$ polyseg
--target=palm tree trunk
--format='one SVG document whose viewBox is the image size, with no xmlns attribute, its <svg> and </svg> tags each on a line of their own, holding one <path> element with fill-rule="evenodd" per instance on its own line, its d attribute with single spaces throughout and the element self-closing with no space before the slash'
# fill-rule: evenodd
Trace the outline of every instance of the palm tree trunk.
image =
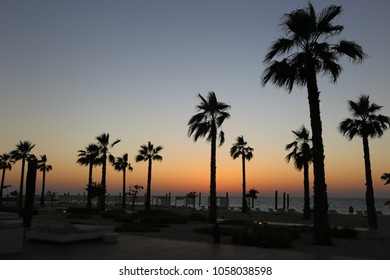
<svg viewBox="0 0 390 280">
<path fill-rule="evenodd" d="M 105 211 L 105 204 L 106 186 L 106 172 L 107 158 L 106 154 L 104 154 L 102 160 L 102 175 L 101 186 L 103 189 L 101 193 L 100 194 L 99 201 L 100 199 L 100 209 L 101 211 Z"/>
<path fill-rule="evenodd" d="M 314 217 L 313 221 L 315 233 L 314 234 L 314 240 L 317 245 L 331 245 L 330 231 L 328 217 L 328 209 L 327 186 L 325 180 L 324 153 L 322 134 L 322 125 L 320 113 L 320 102 L 316 76 L 314 67 L 310 70 L 307 84 L 310 113 L 311 127 L 312 131 L 313 153 L 314 184 Z"/>
<path fill-rule="evenodd" d="M 211 223 L 215 223 L 217 218 L 217 208 L 216 187 L 216 150 L 217 130 L 214 123 L 211 129 L 211 149 L 210 170 L 210 196 L 209 217 L 209 222 Z"/>
<path fill-rule="evenodd" d="M 150 211 L 151 209 L 151 186 L 152 168 L 152 158 L 149 158 L 148 163 L 148 171 L 147 188 L 146 196 L 145 207 L 145 211 Z"/>
<path fill-rule="evenodd" d="M 365 163 L 365 167 L 366 187 L 366 202 L 368 221 L 369 226 L 374 228 L 375 230 L 377 227 L 377 219 L 375 205 L 374 193 L 373 188 L 373 184 L 371 172 L 370 154 L 369 147 L 368 138 L 367 136 L 363 136 L 364 159 Z"/>
<path fill-rule="evenodd" d="M 303 166 L 304 176 L 304 200 L 303 219 L 306 220 L 310 220 L 311 218 L 310 198 L 309 176 L 309 166 L 307 162 L 305 162 Z"/>
<path fill-rule="evenodd" d="M 245 160 L 245 156 L 243 152 L 242 157 L 242 174 L 243 178 L 242 189 L 243 187 L 242 196 L 242 213 L 247 213 L 248 211 L 246 197 L 246 177 Z"/>
<path fill-rule="evenodd" d="M 40 205 L 43 206 L 44 206 L 45 203 L 44 202 L 45 185 L 45 181 L 46 167 L 44 167 L 43 172 L 42 185 L 42 189 L 40 201 Z"/>
<path fill-rule="evenodd" d="M 22 161 L 21 177 L 19 193 L 18 200 L 18 209 L 21 211 L 23 207 L 23 194 L 24 176 L 25 162 L 25 158 L 23 158 Z"/>
<path fill-rule="evenodd" d="M 2 172 L 2 176 L 0 190 L 0 207 L 2 203 L 3 192 L 4 186 L 5 177 L 5 173 L 6 169 L 4 165 L 4 168 Z"/>
<path fill-rule="evenodd" d="M 87 208 L 92 208 L 92 199 L 91 194 L 92 182 L 92 178 L 93 166 L 92 162 L 90 162 L 89 167 L 89 173 L 88 182 L 87 199 Z"/>
<path fill-rule="evenodd" d="M 123 186 L 122 201 L 122 208 L 125 209 L 126 207 L 126 186 L 125 188 L 126 184 L 126 166 L 123 170 Z"/>
</svg>

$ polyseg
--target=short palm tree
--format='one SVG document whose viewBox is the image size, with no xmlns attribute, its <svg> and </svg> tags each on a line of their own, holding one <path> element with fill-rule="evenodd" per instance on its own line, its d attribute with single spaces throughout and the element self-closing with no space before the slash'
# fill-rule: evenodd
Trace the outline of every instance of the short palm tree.
<svg viewBox="0 0 390 280">
<path fill-rule="evenodd" d="M 162 162 L 163 158 L 159 153 L 163 148 L 162 146 L 158 146 L 154 147 L 154 145 L 149 141 L 147 145 L 141 145 L 141 149 L 138 151 L 138 155 L 136 157 L 136 162 L 145 161 L 149 162 L 148 163 L 148 167 L 147 188 L 146 193 L 145 210 L 150 212 L 151 208 L 151 190 L 152 168 L 152 162 L 156 160 Z"/>
<path fill-rule="evenodd" d="M 342 32 L 343 26 L 333 24 L 333 20 L 343 12 L 341 6 L 330 5 L 317 14 L 310 1 L 308 7 L 295 10 L 283 16 L 281 25 L 286 35 L 279 38 L 272 45 L 264 60 L 267 67 L 262 76 L 262 85 L 266 84 L 270 81 L 279 87 L 283 87 L 290 93 L 295 85 L 307 88 L 311 124 L 313 148 L 314 190 L 314 239 L 317 244 L 327 245 L 331 243 L 328 215 L 328 205 L 327 188 L 325 179 L 324 152 L 322 133 L 322 127 L 317 79 L 317 74 L 330 74 L 332 82 L 336 82 L 342 70 L 339 61 L 342 56 L 348 56 L 352 62 L 361 62 L 366 57 L 360 46 L 352 41 L 342 40 L 335 44 L 333 38 Z M 280 60 L 273 60 L 277 56 L 285 56 Z"/>
<path fill-rule="evenodd" d="M 19 141 L 19 144 L 16 145 L 16 149 L 10 152 L 12 158 L 16 161 L 22 160 L 21 176 L 18 200 L 18 208 L 22 210 L 23 198 L 24 179 L 25 165 L 26 161 L 30 155 L 31 151 L 35 146 L 35 144 L 33 144 L 29 141 Z"/>
<path fill-rule="evenodd" d="M 248 210 L 246 198 L 247 195 L 246 190 L 246 173 L 245 162 L 246 160 L 250 161 L 253 157 L 253 151 L 254 149 L 248 146 L 247 147 L 247 143 L 244 139 L 243 136 L 238 136 L 240 137 L 237 137 L 236 141 L 232 146 L 230 150 L 230 154 L 233 159 L 238 159 L 236 158 L 241 157 L 242 161 L 242 212 L 247 214 Z"/>
<path fill-rule="evenodd" d="M 385 185 L 390 184 L 390 173 L 383 173 L 381 177 L 381 180 L 383 180 Z"/>
<path fill-rule="evenodd" d="M 102 134 L 96 137 L 96 138 L 98 142 L 97 144 L 99 148 L 101 157 L 100 156 L 100 160 L 102 165 L 102 170 L 101 187 L 103 188 L 102 193 L 103 194 L 99 197 L 100 203 L 100 210 L 103 211 L 105 210 L 105 196 L 107 188 L 106 183 L 106 176 L 107 162 L 107 158 L 109 154 L 109 149 L 116 145 L 116 144 L 120 142 L 120 140 L 119 139 L 110 144 L 109 139 L 109 134 L 107 133 L 102 133 Z"/>
<path fill-rule="evenodd" d="M 46 176 L 46 172 L 50 172 L 52 169 L 52 165 L 47 164 L 47 157 L 45 154 L 40 156 L 41 158 L 38 164 L 37 169 L 42 172 L 43 176 L 42 181 L 42 190 L 40 200 L 40 205 L 44 206 L 45 185 Z"/>
<path fill-rule="evenodd" d="M 210 223 L 215 223 L 217 218 L 217 208 L 216 185 L 216 155 L 217 139 L 219 136 L 219 145 L 221 146 L 225 140 L 223 131 L 221 129 L 218 136 L 218 130 L 222 125 L 224 121 L 230 117 L 230 113 L 226 112 L 230 109 L 230 105 L 218 101 L 214 92 L 209 92 L 207 98 L 204 98 L 201 94 L 197 94 L 201 101 L 196 107 L 198 113 L 191 117 L 190 121 L 188 123 L 188 136 L 191 137 L 192 135 L 195 142 L 200 138 L 206 137 L 206 141 L 211 142 L 210 179 L 210 196 L 209 219 Z"/>
<path fill-rule="evenodd" d="M 116 158 L 112 155 L 109 156 L 109 160 L 112 164 L 115 170 L 121 172 L 123 172 L 123 183 L 122 202 L 122 208 L 125 209 L 126 207 L 126 173 L 127 169 L 131 171 L 133 170 L 132 166 L 131 165 L 128 161 L 128 154 L 126 153 L 121 157 L 116 157 Z"/>
<path fill-rule="evenodd" d="M 288 151 L 292 150 L 286 157 L 287 162 L 289 162 L 293 159 L 295 168 L 300 171 L 303 169 L 304 173 L 304 200 L 303 219 L 307 220 L 311 219 L 310 197 L 309 179 L 309 165 L 312 160 L 312 149 L 310 144 L 311 140 L 309 131 L 303 125 L 298 131 L 292 131 L 296 137 L 294 141 L 286 145 L 285 149 Z"/>
<path fill-rule="evenodd" d="M 353 118 L 347 118 L 340 123 L 338 128 L 340 132 L 350 140 L 352 140 L 356 135 L 362 137 L 363 145 L 365 167 L 366 189 L 366 201 L 368 221 L 369 226 L 377 229 L 377 221 L 373 185 L 371 170 L 369 143 L 368 138 L 381 137 L 390 124 L 390 118 L 386 116 L 377 113 L 383 107 L 369 101 L 369 95 L 361 95 L 357 102 L 352 101 L 348 101 L 349 106 L 349 110 Z"/>
<path fill-rule="evenodd" d="M 91 208 L 92 206 L 92 197 L 91 193 L 93 178 L 92 176 L 93 172 L 93 167 L 98 165 L 100 164 L 99 155 L 99 147 L 95 144 L 88 144 L 90 145 L 86 146 L 84 150 L 79 150 L 78 153 L 78 158 L 77 163 L 83 166 L 88 166 L 89 168 L 88 182 L 87 193 L 87 208 Z"/>
<path fill-rule="evenodd" d="M 5 154 L 0 155 L 0 169 L 2 170 L 2 174 L 0 190 L 0 206 L 2 202 L 3 190 L 5 186 L 4 184 L 5 180 L 5 176 L 6 170 L 11 170 L 12 168 L 12 166 L 15 162 L 11 155 L 7 153 L 3 153 Z"/>
<path fill-rule="evenodd" d="M 250 198 L 252 202 L 252 208 L 254 208 L 254 200 L 258 198 L 257 194 L 260 192 L 256 189 L 252 188 L 253 189 L 250 189 L 246 195 L 246 197 Z"/>
</svg>

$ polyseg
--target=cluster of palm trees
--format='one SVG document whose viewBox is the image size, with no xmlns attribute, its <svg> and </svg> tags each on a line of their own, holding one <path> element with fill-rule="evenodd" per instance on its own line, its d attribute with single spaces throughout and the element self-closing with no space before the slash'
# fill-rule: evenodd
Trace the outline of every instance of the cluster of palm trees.
<svg viewBox="0 0 390 280">
<path fill-rule="evenodd" d="M 363 62 L 366 56 L 360 45 L 353 41 L 341 40 L 335 43 L 334 38 L 342 33 L 344 26 L 333 23 L 334 19 L 342 13 L 342 6 L 330 5 L 317 14 L 310 1 L 307 7 L 295 10 L 284 15 L 281 21 L 281 25 L 285 33 L 272 44 L 264 60 L 266 67 L 262 75 L 261 80 L 263 86 L 270 82 L 291 92 L 295 86 L 306 87 L 308 98 L 312 136 L 310 140 L 307 129 L 294 132 L 297 138 L 294 142 L 287 145 L 286 150 L 294 149 L 285 159 L 294 158 L 296 168 L 305 170 L 305 202 L 304 215 L 309 218 L 310 213 L 309 195 L 308 166 L 304 160 L 313 163 L 314 183 L 314 198 L 313 219 L 315 232 L 314 240 L 318 245 L 331 245 L 330 231 L 328 217 L 328 201 L 324 162 L 324 151 L 322 133 L 322 126 L 317 75 L 330 75 L 333 83 L 337 81 L 342 71 L 339 61 L 344 56 L 357 63 Z M 188 123 L 188 137 L 193 136 L 194 141 L 205 137 L 211 144 L 210 177 L 210 207 L 209 218 L 212 223 L 216 218 L 216 145 L 218 136 L 220 146 L 224 141 L 224 134 L 222 130 L 218 131 L 224 121 L 231 116 L 227 111 L 230 106 L 217 100 L 214 92 L 210 92 L 206 99 L 199 94 L 201 101 L 197 108 L 198 113 L 192 117 Z M 367 192 L 367 204 L 370 214 L 369 222 L 371 226 L 376 227 L 375 210 L 371 176 L 368 143 L 368 137 L 381 136 L 389 124 L 389 118 L 380 115 L 373 118 L 380 107 L 371 103 L 367 112 L 362 112 L 350 101 L 351 110 L 356 120 L 345 120 L 340 125 L 339 130 L 351 139 L 356 135 L 362 136 L 363 140 L 366 170 Z M 361 97 L 358 103 L 368 102 L 368 97 Z M 245 164 L 245 153 L 241 153 Z M 233 158 L 238 156 L 232 151 Z M 245 188 L 245 176 L 242 183 Z"/>
<path fill-rule="evenodd" d="M 371 170 L 370 152 L 368 138 L 381 137 L 386 129 L 390 126 L 390 118 L 378 113 L 382 106 L 370 102 L 369 95 L 361 95 L 356 102 L 348 100 L 349 110 L 352 116 L 339 123 L 338 131 L 351 140 L 356 136 L 361 137 L 363 142 L 363 148 L 365 168 L 366 188 L 366 201 L 368 221 L 369 226 L 377 229 L 377 223 L 374 194 Z M 313 149 L 311 145 L 310 133 L 303 125 L 301 129 L 293 132 L 296 136 L 296 140 L 286 146 L 286 150 L 293 150 L 285 157 L 288 162 L 293 158 L 296 169 L 300 170 L 304 169 L 304 210 L 303 219 L 310 219 L 310 215 L 309 176 L 308 168 L 313 158 Z M 381 177 L 387 184 L 390 177 L 388 173 L 384 173 Z"/>
<path fill-rule="evenodd" d="M 110 143 L 110 137 L 109 133 L 103 133 L 96 137 L 97 143 L 93 143 L 86 146 L 84 150 L 79 150 L 77 163 L 89 167 L 87 190 L 87 208 L 92 208 L 92 199 L 94 196 L 98 196 L 100 210 L 105 211 L 105 195 L 107 191 L 106 177 L 107 167 L 107 160 L 111 163 L 115 170 L 123 173 L 122 198 L 122 208 L 126 208 L 126 176 L 127 170 L 131 171 L 134 169 L 129 162 L 129 157 L 126 152 L 122 157 L 116 157 L 110 153 L 110 149 L 121 141 L 118 139 Z M 145 210 L 150 210 L 151 188 L 152 164 L 154 160 L 162 161 L 162 156 L 158 154 L 163 148 L 161 145 L 156 147 L 150 142 L 146 145 L 142 145 L 135 159 L 137 162 L 144 161 L 148 161 L 148 176 L 146 197 L 145 206 Z M 93 168 L 99 165 L 103 166 L 102 167 L 101 179 L 100 183 L 93 182 Z"/>
<path fill-rule="evenodd" d="M 30 142 L 31 141 L 20 141 L 16 144 L 16 148 L 9 153 L 5 153 L 0 156 L 0 169 L 2 170 L 2 174 L 0 190 L 0 206 L 1 204 L 3 195 L 3 191 L 5 187 L 5 174 L 6 170 L 11 170 L 13 165 L 18 161 L 22 161 L 20 184 L 17 201 L 18 208 L 22 209 L 23 205 L 24 183 L 25 173 L 25 169 L 26 161 L 31 160 L 37 160 L 38 164 L 37 169 L 42 172 L 43 176 L 42 181 L 42 190 L 40 200 L 40 204 L 44 207 L 45 185 L 46 177 L 46 173 L 52 171 L 52 166 L 49 164 L 47 164 L 47 158 L 46 154 L 40 155 L 40 161 L 31 152 L 35 145 Z"/>
</svg>

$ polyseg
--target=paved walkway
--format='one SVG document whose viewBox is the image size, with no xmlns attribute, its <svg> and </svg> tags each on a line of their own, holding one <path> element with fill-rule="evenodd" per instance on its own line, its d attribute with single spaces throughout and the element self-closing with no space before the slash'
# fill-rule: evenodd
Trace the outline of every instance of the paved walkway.
<svg viewBox="0 0 390 280">
<path fill-rule="evenodd" d="M 158 260 L 246 260 L 253 260 L 257 259 L 274 260 L 294 260 L 317 259 L 338 259 L 337 256 L 318 255 L 311 253 L 288 250 L 269 249 L 222 244 L 176 240 L 171 240 L 120 234 L 118 242 L 114 243 L 105 243 L 100 240 L 65 244 L 59 244 L 29 240 L 25 240 L 23 252 L 17 254 L 1 255 L 0 259 L 17 260 Z"/>
</svg>

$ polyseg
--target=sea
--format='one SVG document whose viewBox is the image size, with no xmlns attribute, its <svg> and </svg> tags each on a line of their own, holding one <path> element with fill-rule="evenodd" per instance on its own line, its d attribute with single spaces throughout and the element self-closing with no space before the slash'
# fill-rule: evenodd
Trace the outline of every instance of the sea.
<svg viewBox="0 0 390 280">
<path fill-rule="evenodd" d="M 286 197 L 284 200 L 282 195 L 279 195 L 276 206 L 275 204 L 275 197 L 259 197 L 254 200 L 253 209 L 264 211 L 269 211 L 269 209 L 293 209 L 298 212 L 302 212 L 304 203 L 303 197 Z M 360 210 L 363 214 L 367 211 L 365 198 L 346 198 L 328 197 L 329 210 L 333 210 L 341 214 L 349 214 L 349 208 L 352 207 L 355 215 Z M 194 207 L 193 202 L 185 199 L 184 196 L 164 195 L 166 196 L 152 196 L 152 205 L 167 205 L 167 200 L 171 206 L 180 207 Z M 86 203 L 86 197 L 82 195 L 59 195 L 55 204 L 59 205 L 64 204 L 82 205 Z M 226 196 L 225 196 L 217 197 L 217 205 L 228 207 L 231 209 L 240 208 L 242 205 L 242 198 L 238 196 L 229 196 L 227 200 Z M 390 215 L 390 205 L 388 198 L 376 198 L 375 201 L 376 211 L 380 211 L 384 215 Z M 117 195 L 110 195 L 106 197 L 106 202 L 109 206 L 116 207 L 114 206 L 120 207 L 121 203 L 121 196 Z M 195 198 L 195 208 L 207 208 L 208 204 L 208 196 L 203 195 Z M 136 204 L 143 204 L 142 195 Z M 310 202 L 311 208 L 314 205 L 313 198 Z M 252 202 L 248 198 L 248 204 L 252 207 Z M 127 203 L 130 204 L 130 197 L 127 197 Z M 96 198 L 92 203 L 97 203 Z M 39 200 L 38 196 L 36 200 Z"/>
</svg>

